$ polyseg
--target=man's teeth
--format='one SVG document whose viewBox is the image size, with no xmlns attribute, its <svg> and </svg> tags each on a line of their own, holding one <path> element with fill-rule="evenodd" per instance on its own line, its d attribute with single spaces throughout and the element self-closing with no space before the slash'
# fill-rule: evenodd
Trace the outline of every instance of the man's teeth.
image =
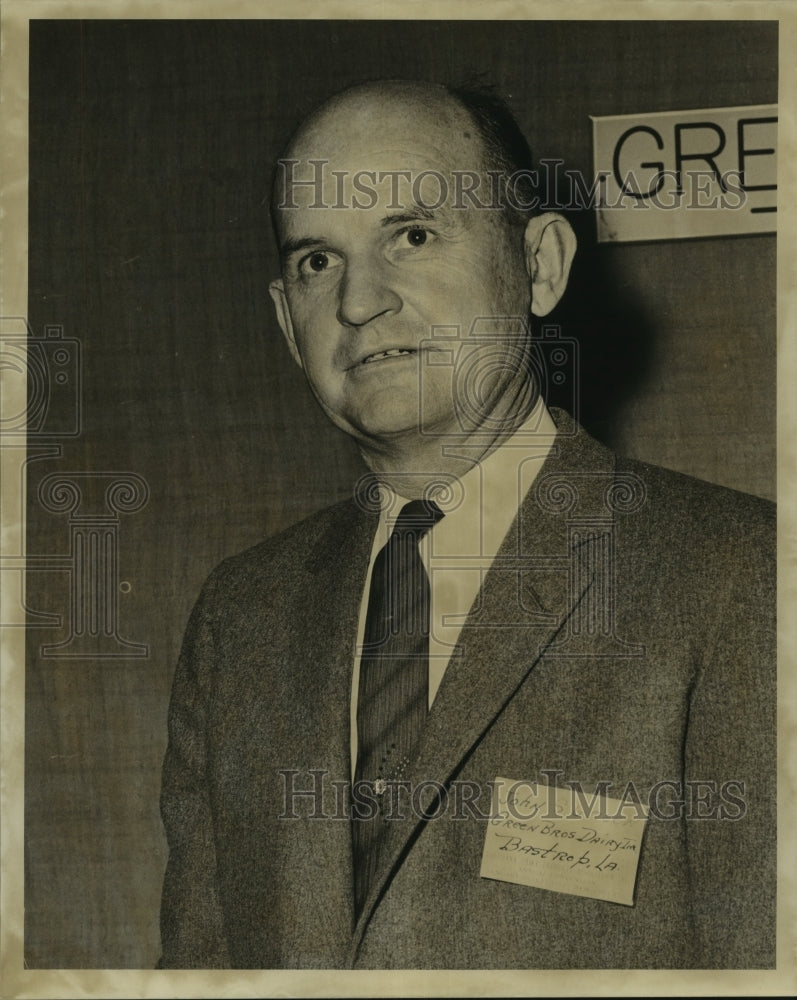
<svg viewBox="0 0 797 1000">
<path fill-rule="evenodd" d="M 402 355 L 410 355 L 416 353 L 414 350 L 409 349 L 395 348 L 367 356 L 363 362 L 364 364 L 390 357 Z"/>
</svg>

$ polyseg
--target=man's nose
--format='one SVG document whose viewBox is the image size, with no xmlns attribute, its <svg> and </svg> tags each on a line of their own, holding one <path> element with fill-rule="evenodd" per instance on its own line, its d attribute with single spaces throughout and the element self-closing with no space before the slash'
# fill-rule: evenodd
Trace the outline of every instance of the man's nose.
<svg viewBox="0 0 797 1000">
<path fill-rule="evenodd" d="M 361 327 L 380 316 L 401 311 L 402 300 L 393 287 L 389 265 L 379 260 L 350 258 L 347 262 L 344 276 L 339 288 L 339 302 L 337 314 L 338 321 L 345 326 Z"/>
</svg>

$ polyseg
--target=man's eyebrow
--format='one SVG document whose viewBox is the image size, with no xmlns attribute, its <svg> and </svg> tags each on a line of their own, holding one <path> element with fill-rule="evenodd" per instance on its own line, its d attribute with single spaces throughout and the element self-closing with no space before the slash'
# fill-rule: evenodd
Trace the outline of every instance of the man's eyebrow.
<svg viewBox="0 0 797 1000">
<path fill-rule="evenodd" d="M 435 212 L 420 205 L 416 205 L 406 212 L 389 215 L 384 217 L 381 222 L 382 227 L 422 220 L 429 221 L 434 220 L 436 216 Z"/>
<path fill-rule="evenodd" d="M 280 254 L 283 259 L 295 253 L 312 247 L 316 247 L 320 245 L 324 242 L 321 238 L 315 237 L 305 237 L 298 239 L 287 239 L 280 244 Z"/>
</svg>

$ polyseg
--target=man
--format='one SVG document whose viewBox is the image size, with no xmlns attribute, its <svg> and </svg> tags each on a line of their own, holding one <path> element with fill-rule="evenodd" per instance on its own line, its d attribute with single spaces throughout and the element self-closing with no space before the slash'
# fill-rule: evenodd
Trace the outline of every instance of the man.
<svg viewBox="0 0 797 1000">
<path fill-rule="evenodd" d="M 774 964 L 774 580 L 771 506 L 762 501 L 612 455 L 561 412 L 549 413 L 539 395 L 547 370 L 528 332 L 529 318 L 547 315 L 564 293 L 576 241 L 564 217 L 534 209 L 528 149 L 500 101 L 425 84 L 380 81 L 333 97 L 301 127 L 280 164 L 273 201 L 283 274 L 270 288 L 289 349 L 329 419 L 355 439 L 373 476 L 347 501 L 224 563 L 212 574 L 192 615 L 174 683 L 161 805 L 171 852 L 164 885 L 162 926 L 164 967 L 471 968 L 763 967 Z M 562 813 L 558 795 L 582 791 Z"/>
</svg>

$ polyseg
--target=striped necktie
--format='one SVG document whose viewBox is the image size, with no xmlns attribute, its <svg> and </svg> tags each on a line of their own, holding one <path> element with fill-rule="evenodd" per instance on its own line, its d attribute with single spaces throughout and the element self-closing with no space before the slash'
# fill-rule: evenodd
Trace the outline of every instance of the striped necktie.
<svg viewBox="0 0 797 1000">
<path fill-rule="evenodd" d="M 357 715 L 358 743 L 355 784 L 364 782 L 379 804 L 377 815 L 367 819 L 353 818 L 352 825 L 356 912 L 359 914 L 379 865 L 381 849 L 387 827 L 385 798 L 390 782 L 401 780 L 407 772 L 418 745 L 428 711 L 428 666 L 430 590 L 428 577 L 419 552 L 419 541 L 444 515 L 434 502 L 416 499 L 403 506 L 388 542 L 378 553 L 373 566 L 360 669 Z M 406 815 L 409 805 L 405 800 L 402 810 Z"/>
</svg>

